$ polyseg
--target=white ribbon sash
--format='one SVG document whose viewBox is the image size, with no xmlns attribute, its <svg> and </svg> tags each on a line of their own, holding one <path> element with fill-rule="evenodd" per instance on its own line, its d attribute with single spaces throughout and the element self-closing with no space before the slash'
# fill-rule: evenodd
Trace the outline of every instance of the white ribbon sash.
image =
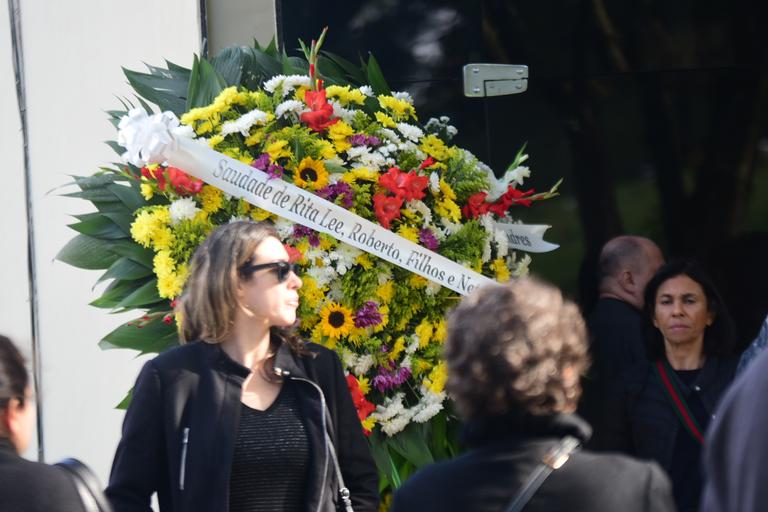
<svg viewBox="0 0 768 512">
<path fill-rule="evenodd" d="M 469 294 L 475 287 L 496 282 L 488 278 L 350 212 L 342 207 L 280 179 L 272 179 L 265 173 L 184 137 L 176 137 L 176 143 L 165 148 L 163 155 L 168 164 L 179 168 L 235 197 L 241 198 L 258 207 L 284 218 L 329 235 L 341 241 L 392 263 L 463 295 Z"/>
</svg>

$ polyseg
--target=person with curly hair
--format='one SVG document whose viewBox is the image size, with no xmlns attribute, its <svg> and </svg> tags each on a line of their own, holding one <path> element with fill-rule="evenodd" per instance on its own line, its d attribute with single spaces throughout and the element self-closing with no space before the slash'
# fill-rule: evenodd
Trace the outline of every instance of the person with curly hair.
<svg viewBox="0 0 768 512">
<path fill-rule="evenodd" d="M 531 278 L 524 278 L 501 285 L 490 285 L 474 291 L 450 314 L 445 351 L 448 373 L 447 389 L 465 420 L 464 439 L 469 449 L 458 458 L 429 466 L 419 471 L 394 494 L 392 511 L 418 510 L 423 512 L 451 510 L 495 511 L 518 510 L 524 506 L 527 512 L 558 510 L 601 511 L 673 511 L 669 481 L 655 463 L 639 462 L 622 455 L 594 454 L 577 448 L 590 436 L 590 427 L 574 413 L 581 393 L 580 376 L 588 366 L 586 331 L 584 321 L 575 304 L 563 298 L 559 289 Z"/>
</svg>

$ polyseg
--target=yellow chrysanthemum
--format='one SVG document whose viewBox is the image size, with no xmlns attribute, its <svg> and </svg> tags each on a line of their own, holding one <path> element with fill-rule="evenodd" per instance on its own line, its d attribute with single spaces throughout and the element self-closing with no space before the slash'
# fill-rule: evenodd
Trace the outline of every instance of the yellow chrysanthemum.
<svg viewBox="0 0 768 512">
<path fill-rule="evenodd" d="M 388 325 L 389 321 L 389 307 L 386 305 L 379 305 L 379 312 L 381 316 L 381 323 L 373 327 L 373 332 L 376 333 L 383 331 L 386 326 Z"/>
<path fill-rule="evenodd" d="M 461 219 L 461 209 L 455 201 L 444 196 L 443 198 L 435 202 L 434 210 L 439 216 L 447 219 L 457 224 Z"/>
<path fill-rule="evenodd" d="M 151 200 L 154 194 L 154 192 L 153 188 L 150 184 L 146 183 L 141 183 L 140 186 L 140 192 L 143 198 L 147 201 Z"/>
<path fill-rule="evenodd" d="M 305 98 L 305 94 L 309 89 L 309 88 L 305 86 L 300 86 L 302 87 L 297 88 L 294 94 L 295 99 L 296 99 L 303 102 Z"/>
<path fill-rule="evenodd" d="M 304 275 L 302 278 L 302 286 L 299 290 L 299 294 L 301 298 L 302 303 L 310 309 L 315 309 L 325 296 L 325 292 L 317 286 L 316 280 L 310 276 Z"/>
<path fill-rule="evenodd" d="M 176 264 L 169 250 L 162 250 L 157 252 L 153 259 L 153 269 L 155 274 L 159 277 L 164 277 L 173 273 L 174 273 Z"/>
<path fill-rule="evenodd" d="M 379 177 L 379 173 L 366 167 L 358 167 L 350 170 L 345 173 L 342 177 L 342 181 L 349 183 L 354 183 L 361 180 L 366 181 L 377 182 Z"/>
<path fill-rule="evenodd" d="M 511 274 L 509 269 L 507 266 L 504 258 L 497 258 L 491 262 L 490 267 L 495 273 L 496 280 L 502 283 L 509 281 Z"/>
<path fill-rule="evenodd" d="M 441 393 L 444 389 L 445 383 L 447 379 L 447 369 L 444 361 L 441 361 L 431 370 L 429 375 L 424 382 L 428 389 L 434 393 L 437 394 Z"/>
<path fill-rule="evenodd" d="M 367 430 L 368 431 L 372 431 L 376 423 L 376 419 L 371 415 L 369 415 L 366 419 L 361 422 L 363 428 Z M 388 510 L 386 507 L 384 510 Z"/>
<path fill-rule="evenodd" d="M 376 294 L 379 298 L 381 298 L 384 303 L 388 303 L 392 298 L 394 294 L 394 283 L 391 279 L 386 282 L 377 289 Z"/>
<path fill-rule="evenodd" d="M 197 196 L 201 204 L 203 211 L 209 213 L 213 213 L 219 210 L 223 204 L 223 194 L 219 189 L 210 185 L 204 185 Z"/>
<path fill-rule="evenodd" d="M 391 117 L 383 112 L 378 111 L 374 114 L 376 119 L 380 124 L 386 128 L 396 128 L 397 124 Z"/>
<path fill-rule="evenodd" d="M 354 321 L 353 312 L 348 308 L 340 304 L 334 302 L 330 302 L 323 307 L 320 313 L 321 320 L 320 322 L 322 333 L 330 338 L 335 340 L 350 333 L 354 326 Z"/>
<path fill-rule="evenodd" d="M 172 273 L 159 277 L 158 278 L 157 289 L 161 298 L 172 299 L 178 296 L 181 292 L 186 278 L 180 273 Z"/>
<path fill-rule="evenodd" d="M 276 163 L 279 158 L 288 157 L 288 158 L 292 157 L 292 153 L 289 147 L 289 144 L 287 140 L 279 139 L 274 141 L 267 145 L 264 151 L 270 155 L 270 159 L 272 163 Z"/>
<path fill-rule="evenodd" d="M 355 262 L 360 265 L 366 270 L 370 270 L 373 266 L 373 262 L 370 257 L 367 253 L 362 253 L 356 258 Z"/>
<path fill-rule="evenodd" d="M 341 152 L 351 148 L 351 145 L 347 139 L 355 133 L 354 129 L 342 120 L 332 124 L 328 130 L 328 137 L 332 142 L 337 152 Z"/>
<path fill-rule="evenodd" d="M 448 157 L 448 149 L 444 142 L 434 134 L 429 134 L 421 139 L 420 149 L 430 156 L 439 161 L 445 161 Z"/>
<path fill-rule="evenodd" d="M 257 130 L 246 138 L 244 141 L 245 145 L 249 147 L 253 146 L 262 142 L 266 133 L 262 130 Z"/>
<path fill-rule="evenodd" d="M 250 212 L 250 217 L 254 220 L 259 222 L 268 219 L 272 214 L 268 211 L 258 207 L 254 206 Z"/>
<path fill-rule="evenodd" d="M 215 149 L 218 145 L 219 144 L 224 141 L 224 136 L 220 135 L 221 134 L 218 134 L 214 135 L 208 139 L 208 144 L 210 148 Z"/>
<path fill-rule="evenodd" d="M 158 207 L 153 210 L 153 215 L 154 219 L 158 226 L 167 225 L 171 222 L 170 212 L 167 205 L 162 207 Z"/>
<path fill-rule="evenodd" d="M 156 228 L 156 222 L 154 216 L 151 212 L 144 210 L 139 213 L 131 225 L 130 232 L 134 241 L 145 247 L 149 247 L 151 243 L 153 233 Z"/>
<path fill-rule="evenodd" d="M 378 98 L 380 106 L 392 113 L 392 117 L 396 120 L 406 120 L 410 118 L 416 119 L 415 109 L 409 102 L 395 98 L 396 97 L 385 95 L 380 95 Z"/>
<path fill-rule="evenodd" d="M 152 241 L 153 247 L 157 250 L 167 250 L 171 248 L 175 240 L 173 232 L 166 226 L 162 226 L 154 230 L 152 236 Z"/>
<path fill-rule="evenodd" d="M 324 139 L 321 139 L 316 142 L 315 146 L 318 153 L 319 157 L 325 160 L 329 160 L 335 158 L 337 154 L 332 143 Z"/>
<path fill-rule="evenodd" d="M 316 160 L 310 157 L 305 157 L 299 164 L 293 174 L 293 180 L 295 185 L 308 190 L 319 190 L 327 185 L 329 176 L 324 164 L 321 160 Z"/>
<path fill-rule="evenodd" d="M 414 333 L 418 336 L 419 340 L 419 348 L 424 348 L 428 346 L 433 336 L 433 324 L 426 319 L 423 319 L 419 325 L 414 329 Z"/>
<path fill-rule="evenodd" d="M 367 378 L 363 376 L 356 376 L 356 378 L 358 382 L 360 390 L 361 391 L 363 395 L 367 395 L 370 391 L 371 389 L 370 384 L 370 380 Z"/>
<path fill-rule="evenodd" d="M 421 358 L 413 358 L 411 364 L 411 368 L 414 375 L 417 376 L 429 371 L 430 371 L 433 366 L 429 361 Z"/>
<path fill-rule="evenodd" d="M 410 286 L 415 289 L 420 289 L 426 287 L 428 283 L 427 279 L 419 275 L 415 274 L 411 274 L 409 281 Z"/>
<path fill-rule="evenodd" d="M 399 336 L 392 348 L 388 354 L 389 361 L 393 361 L 397 360 L 401 353 L 405 350 L 406 346 L 406 340 L 404 336 Z"/>
<path fill-rule="evenodd" d="M 405 224 L 401 224 L 399 228 L 397 229 L 397 233 L 408 240 L 415 243 L 419 243 L 419 230 L 415 227 Z"/>
<path fill-rule="evenodd" d="M 438 342 L 441 344 L 445 341 L 447 334 L 447 327 L 446 323 L 444 319 L 441 319 L 435 323 L 433 336 L 433 340 Z"/>
<path fill-rule="evenodd" d="M 350 86 L 343 86 L 331 85 L 326 88 L 326 93 L 328 98 L 336 98 L 344 107 L 351 103 L 355 103 L 359 105 L 363 105 L 366 97 L 359 89 L 351 89 Z"/>
</svg>

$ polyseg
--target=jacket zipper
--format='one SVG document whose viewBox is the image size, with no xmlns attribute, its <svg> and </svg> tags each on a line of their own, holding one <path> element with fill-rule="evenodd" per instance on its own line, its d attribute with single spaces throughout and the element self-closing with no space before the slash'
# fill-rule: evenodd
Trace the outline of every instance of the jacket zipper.
<svg viewBox="0 0 768 512">
<path fill-rule="evenodd" d="M 181 453 L 180 463 L 179 484 L 179 489 L 183 491 L 185 487 L 185 475 L 187 451 L 189 442 L 189 436 L 190 428 L 186 426 L 183 430 Z"/>
<path fill-rule="evenodd" d="M 321 388 L 317 384 L 310 380 L 304 378 L 291 376 L 288 372 L 282 370 L 281 374 L 287 376 L 293 380 L 305 382 L 311 385 L 319 394 L 321 402 L 321 421 L 323 432 L 323 440 L 325 461 L 323 471 L 323 477 L 320 492 L 321 492 L 318 506 L 321 507 L 324 501 L 324 495 L 326 487 L 326 483 L 328 470 L 328 451 L 329 449 L 328 444 L 326 418 L 326 408 L 327 408 L 324 394 Z"/>
</svg>

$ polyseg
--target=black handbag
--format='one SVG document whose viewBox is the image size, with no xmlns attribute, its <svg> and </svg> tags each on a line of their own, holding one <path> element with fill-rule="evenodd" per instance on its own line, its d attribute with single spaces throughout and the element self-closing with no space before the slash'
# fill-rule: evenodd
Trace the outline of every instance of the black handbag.
<svg viewBox="0 0 768 512">
<path fill-rule="evenodd" d="M 53 465 L 63 468 L 73 481 L 82 502 L 85 512 L 112 512 L 112 508 L 102 490 L 99 480 L 93 471 L 84 464 L 78 460 L 73 458 L 67 458 Z"/>
</svg>

